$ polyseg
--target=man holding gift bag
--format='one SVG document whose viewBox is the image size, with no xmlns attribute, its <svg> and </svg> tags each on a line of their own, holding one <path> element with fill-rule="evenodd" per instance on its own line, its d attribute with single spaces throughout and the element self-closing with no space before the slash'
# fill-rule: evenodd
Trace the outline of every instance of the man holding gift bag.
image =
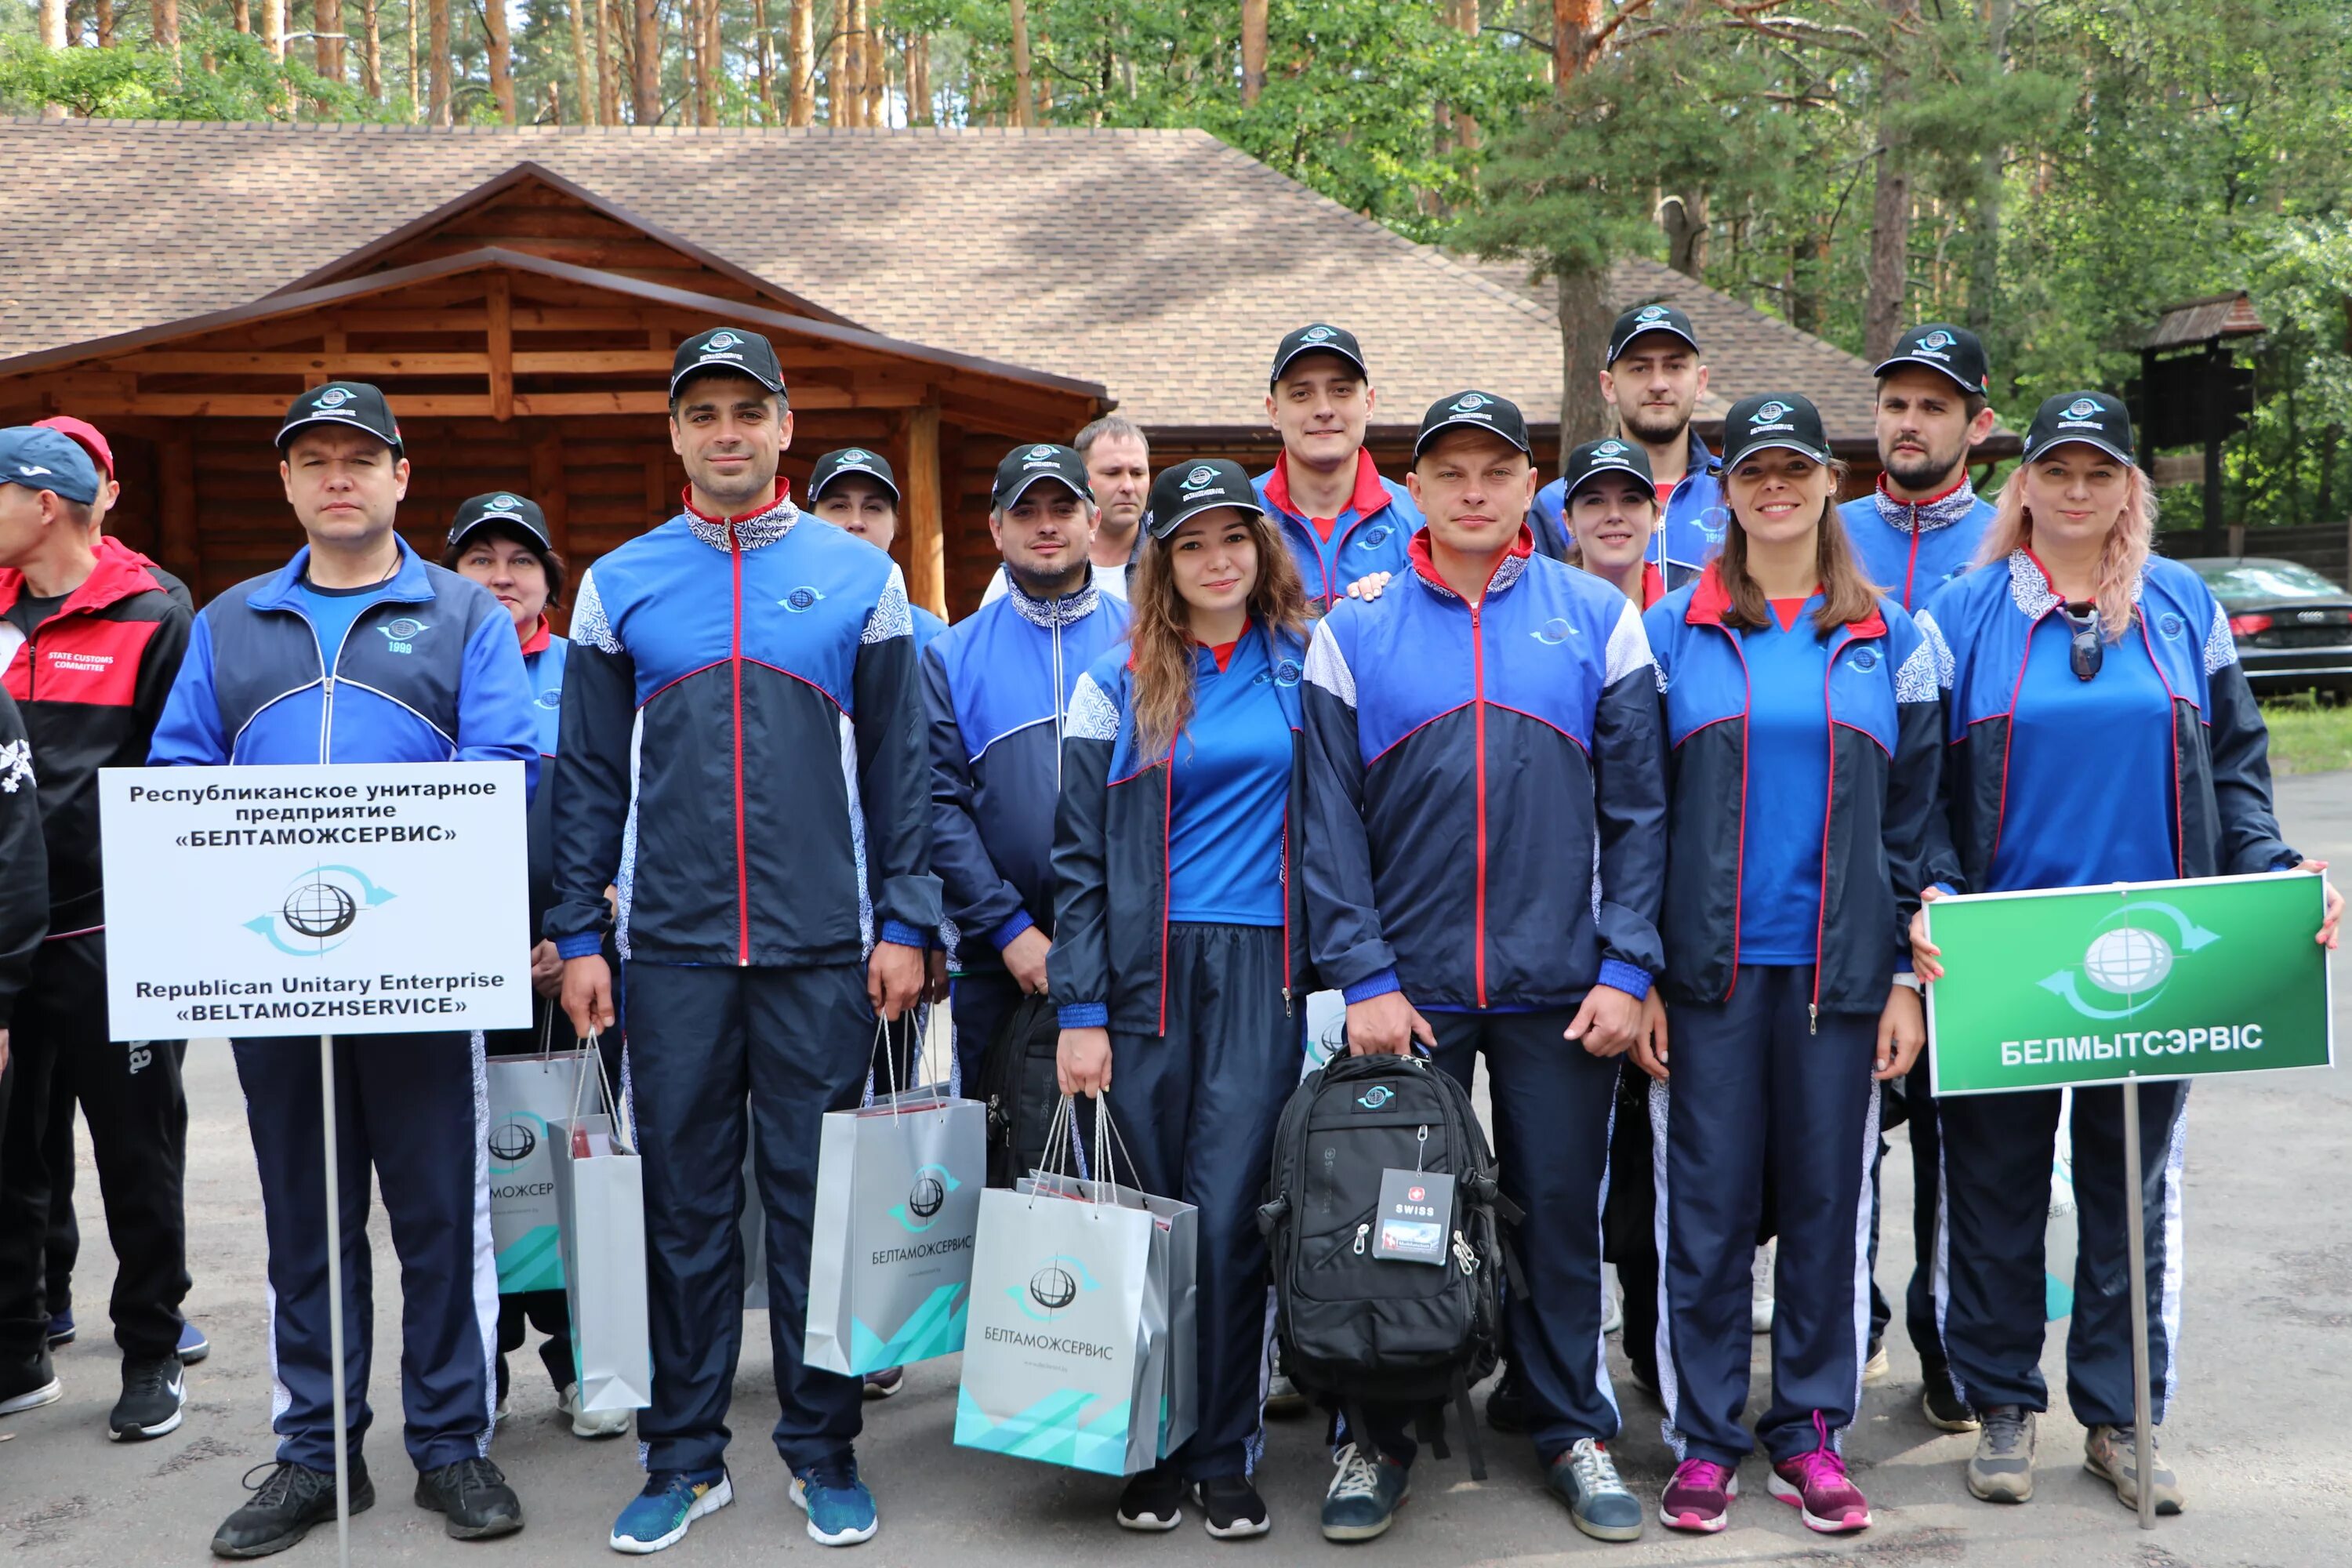
<svg viewBox="0 0 2352 1568">
<path fill-rule="evenodd" d="M 562 1005 L 583 1036 L 614 1025 L 613 976 L 601 950 L 608 885 L 619 886 L 631 1016 L 632 1093 L 644 1166 L 654 1400 L 637 1420 L 649 1478 L 616 1521 L 609 1544 L 625 1552 L 657 1552 L 681 1539 L 693 1521 L 731 1500 L 725 1422 L 740 1342 L 742 1245 L 735 1225 L 748 1121 L 756 1124 L 757 1175 L 766 1215 L 772 1339 L 782 1414 L 772 1435 L 814 1540 L 836 1546 L 870 1539 L 878 1516 L 851 1452 L 861 1422 L 858 1382 L 807 1366 L 802 1339 L 822 1114 L 858 1103 L 878 1013 L 895 1020 L 917 1001 L 924 983 L 923 943 L 940 921 L 938 882 L 928 871 L 930 814 L 911 619 L 900 570 L 884 554 L 833 527 L 810 527 L 775 475 L 793 425 L 773 347 L 753 332 L 724 327 L 689 337 L 674 357 L 669 437 L 689 476 L 682 513 L 605 556 L 584 576 L 573 616 L 552 802 L 558 901 L 544 927 L 565 961 Z"/>
</svg>

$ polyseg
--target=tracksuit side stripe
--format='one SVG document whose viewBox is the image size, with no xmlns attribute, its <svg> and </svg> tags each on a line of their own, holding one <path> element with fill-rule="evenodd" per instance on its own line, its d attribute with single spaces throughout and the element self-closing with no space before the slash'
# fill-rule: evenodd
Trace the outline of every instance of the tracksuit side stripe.
<svg viewBox="0 0 2352 1568">
<path fill-rule="evenodd" d="M 2177 1393 L 2182 1290 L 2185 1270 L 2184 1186 L 2186 1110 L 2189 1084 L 2180 1084 L 2168 1142 L 2163 1184 L 2160 1237 L 2162 1278 L 2159 1315 L 2163 1331 L 2162 1395 L 2156 1402 L 2151 1416 L 2157 1425 L 2162 1424 Z"/>
<path fill-rule="evenodd" d="M 1854 1237 L 1853 1363 L 1854 1371 L 1853 1394 L 1849 1406 L 1857 1420 L 1862 1408 L 1863 1384 L 1867 1362 L 1871 1299 L 1870 1244 L 1873 1228 L 1873 1178 L 1881 1122 L 1883 1086 L 1874 1081 L 1870 1085 L 1860 1156 L 1860 1170 Z M 1848 1427 L 1843 1426 L 1830 1435 L 1833 1450 L 1843 1455 L 1843 1440 Z"/>
<path fill-rule="evenodd" d="M 278 1317 L 277 1290 L 268 1277 L 265 1255 L 266 1330 L 267 1358 L 271 1387 L 271 1426 L 274 1434 L 278 1432 L 279 1423 L 291 1405 L 291 1393 L 282 1380 L 278 1331 Z M 268 1235 L 268 1186 L 266 1180 L 257 1180 L 257 1189 L 264 1212 L 264 1237 Z M 248 1121 L 252 1115 L 249 1093 L 246 1096 Z M 259 1162 L 257 1151 L 257 1173 L 259 1177 Z"/>
<path fill-rule="evenodd" d="M 1598 1189 L 1595 1215 L 1596 1258 L 1604 1255 L 1606 1238 L 1606 1212 L 1612 1175 L 1610 1152 L 1613 1147 L 1613 1130 L 1618 1109 L 1618 1084 L 1612 1082 L 1610 1092 L 1608 1128 L 1603 1140 L 1604 1161 Z M 1622 1429 L 1622 1412 L 1613 1390 L 1608 1362 L 1607 1332 L 1604 1327 L 1596 1330 L 1595 1363 L 1598 1389 L 1617 1421 L 1611 1438 Z M 1605 1325 L 1610 1310 L 1609 1289 L 1604 1269 L 1600 1279 L 1597 1324 Z M 1619 1074 L 1631 1070 L 1621 1057 Z"/>
<path fill-rule="evenodd" d="M 1686 1441 L 1675 1425 L 1679 1389 L 1672 1340 L 1672 1318 L 1668 1292 L 1669 1225 L 1669 1153 L 1670 1088 L 1666 1082 L 1652 1080 L 1648 1101 L 1653 1137 L 1653 1173 L 1655 1194 L 1654 1237 L 1658 1259 L 1656 1356 L 1659 1392 L 1665 1416 L 1661 1424 L 1661 1435 L 1679 1460 L 1686 1457 Z"/>
<path fill-rule="evenodd" d="M 1932 1111 L 1937 1121 L 1937 1183 L 1933 1258 L 1932 1291 L 1937 1342 L 1948 1369 L 1947 1375 L 1956 1396 L 1963 1405 L 1969 1403 L 1965 1383 L 1951 1358 L 1947 1326 L 1950 1291 L 1949 1258 L 1950 1223 L 1949 1215 L 1950 1189 L 1945 1130 L 1941 1127 L 1939 1109 Z"/>
<path fill-rule="evenodd" d="M 496 1369 L 499 1307 L 495 1247 L 491 1224 L 487 1140 L 490 1130 L 485 1044 L 483 1034 L 474 1031 L 469 1041 L 476 1129 L 473 1140 L 474 1157 L 473 1290 L 478 1331 L 483 1357 L 484 1384 L 483 1423 L 478 1441 L 478 1452 L 487 1457 L 495 1433 Z"/>
</svg>

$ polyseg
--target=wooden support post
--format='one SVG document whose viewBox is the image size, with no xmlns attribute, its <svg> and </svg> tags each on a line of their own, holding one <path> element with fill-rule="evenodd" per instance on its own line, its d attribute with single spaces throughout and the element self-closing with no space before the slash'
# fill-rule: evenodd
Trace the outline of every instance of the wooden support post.
<svg viewBox="0 0 2352 1568">
<path fill-rule="evenodd" d="M 514 407 L 510 279 L 502 271 L 491 273 L 487 300 L 489 395 L 493 419 L 502 423 L 512 420 Z"/>
<path fill-rule="evenodd" d="M 196 521 L 195 468 L 192 437 L 173 434 L 157 442 L 159 500 L 158 516 L 158 548 L 164 568 L 186 582 L 192 593 L 201 598 L 202 557 Z"/>
<path fill-rule="evenodd" d="M 940 408 L 935 398 L 908 412 L 905 426 L 905 531 L 908 542 L 907 590 L 910 601 L 946 617 L 945 497 L 940 463 Z"/>
</svg>

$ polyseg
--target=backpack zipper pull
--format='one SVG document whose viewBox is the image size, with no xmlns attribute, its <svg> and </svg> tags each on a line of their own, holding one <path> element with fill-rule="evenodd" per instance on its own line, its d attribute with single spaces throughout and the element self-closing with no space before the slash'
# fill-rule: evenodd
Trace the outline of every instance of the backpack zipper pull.
<svg viewBox="0 0 2352 1568">
<path fill-rule="evenodd" d="M 1370 1227 L 1369 1222 L 1360 1222 L 1357 1229 L 1352 1249 L 1356 1255 L 1361 1256 L 1366 1252 L 1368 1233 Z"/>
<path fill-rule="evenodd" d="M 1429 1135 L 1429 1127 L 1424 1123 L 1417 1129 L 1416 1173 L 1424 1170 L 1425 1147 Z"/>
<path fill-rule="evenodd" d="M 1466 1277 L 1475 1276 L 1477 1266 L 1477 1258 L 1458 1229 L 1453 1232 L 1454 1256 L 1462 1273 Z"/>
</svg>

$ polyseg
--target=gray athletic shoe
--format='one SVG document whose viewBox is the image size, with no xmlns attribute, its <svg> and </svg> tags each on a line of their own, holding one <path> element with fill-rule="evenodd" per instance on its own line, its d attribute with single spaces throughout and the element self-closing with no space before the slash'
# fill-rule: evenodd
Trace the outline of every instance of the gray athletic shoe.
<svg viewBox="0 0 2352 1568">
<path fill-rule="evenodd" d="M 2135 1429 L 2101 1425 L 2092 1426 L 2086 1434 L 2084 1468 L 2110 1482 L 2123 1505 L 2137 1510 L 2139 1500 Z M 2155 1435 L 2150 1434 L 2151 1483 L 2158 1515 L 2178 1515 L 2186 1502 L 2176 1478 L 2158 1448 Z"/>
<path fill-rule="evenodd" d="M 1981 1426 L 1976 1449 L 1966 1468 L 1966 1482 L 1970 1492 L 1979 1499 L 1992 1502 L 2021 1503 L 2031 1500 L 2033 1490 L 2033 1462 L 2036 1436 L 2036 1414 L 2015 1405 L 1986 1408 L 1979 1413 Z"/>
</svg>

